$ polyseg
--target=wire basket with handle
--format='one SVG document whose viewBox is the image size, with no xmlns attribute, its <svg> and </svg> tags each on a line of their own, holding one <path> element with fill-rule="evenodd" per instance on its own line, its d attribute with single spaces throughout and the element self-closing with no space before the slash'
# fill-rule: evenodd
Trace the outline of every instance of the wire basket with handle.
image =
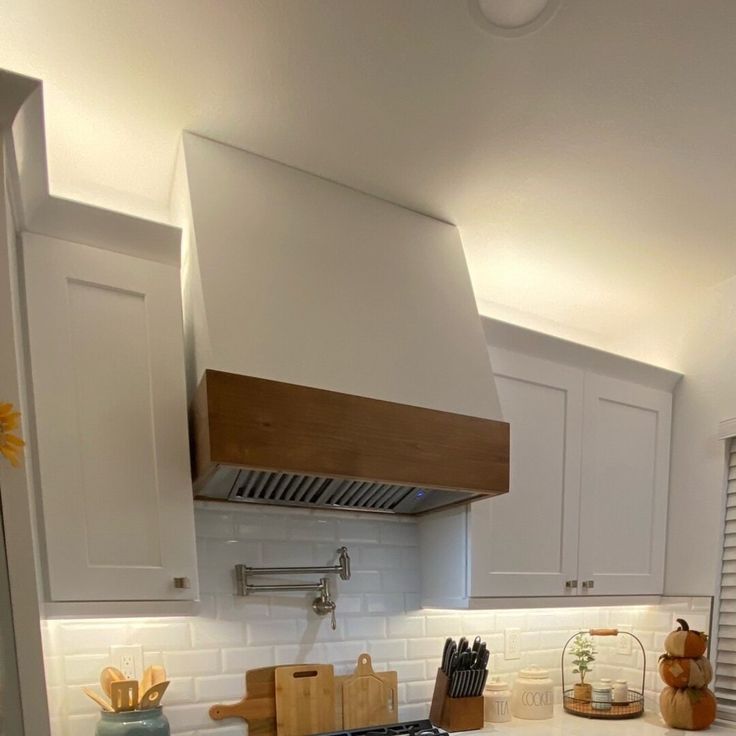
<svg viewBox="0 0 736 736">
<path fill-rule="evenodd" d="M 626 719 L 640 717 L 644 711 L 644 691 L 646 667 L 646 656 L 644 648 L 640 640 L 632 633 L 615 629 L 594 629 L 578 631 L 570 637 L 563 648 L 561 659 L 563 707 L 566 712 L 583 717 L 599 719 Z M 574 697 L 574 689 L 566 687 L 565 678 L 565 659 L 569 645 L 580 634 L 587 634 L 591 636 L 630 636 L 641 648 L 642 658 L 641 691 L 628 689 L 626 702 L 612 702 L 610 708 L 602 709 L 594 708 L 591 701 Z"/>
</svg>

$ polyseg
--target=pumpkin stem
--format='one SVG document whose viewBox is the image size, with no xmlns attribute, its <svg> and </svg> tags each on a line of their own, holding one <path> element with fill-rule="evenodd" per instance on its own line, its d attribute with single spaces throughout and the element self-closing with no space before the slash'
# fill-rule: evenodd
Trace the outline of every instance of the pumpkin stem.
<svg viewBox="0 0 736 736">
<path fill-rule="evenodd" d="M 679 626 L 678 630 L 687 631 L 691 630 L 688 624 L 684 619 L 678 618 L 676 620 L 679 625 Z"/>
</svg>

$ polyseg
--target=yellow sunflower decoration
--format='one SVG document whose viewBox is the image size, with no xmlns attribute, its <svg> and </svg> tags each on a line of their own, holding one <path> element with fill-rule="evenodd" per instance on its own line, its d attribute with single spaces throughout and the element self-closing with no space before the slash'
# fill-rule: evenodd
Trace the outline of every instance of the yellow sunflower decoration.
<svg viewBox="0 0 736 736">
<path fill-rule="evenodd" d="M 25 444 L 23 440 L 10 432 L 19 426 L 20 413 L 16 411 L 11 403 L 0 403 L 0 453 L 15 467 L 19 467 L 21 463 L 22 448 Z"/>
</svg>

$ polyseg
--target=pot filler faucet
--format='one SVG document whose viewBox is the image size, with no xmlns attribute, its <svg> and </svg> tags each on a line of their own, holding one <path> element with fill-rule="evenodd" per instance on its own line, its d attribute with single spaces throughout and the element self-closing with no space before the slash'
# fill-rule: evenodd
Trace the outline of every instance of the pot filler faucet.
<svg viewBox="0 0 736 736">
<path fill-rule="evenodd" d="M 317 615 L 322 616 L 331 615 L 331 626 L 334 631 L 336 627 L 336 602 L 332 599 L 328 577 L 321 577 L 319 583 L 287 584 L 266 584 L 256 585 L 249 582 L 250 576 L 263 575 L 267 576 L 287 574 L 292 575 L 323 573 L 337 573 L 342 580 L 347 581 L 351 578 L 350 559 L 347 548 L 343 546 L 338 551 L 338 564 L 330 566 L 278 567 L 251 567 L 241 564 L 235 565 L 237 595 L 244 596 L 261 593 L 269 593 L 299 591 L 317 591 L 318 595 L 312 602 L 312 608 Z"/>
</svg>

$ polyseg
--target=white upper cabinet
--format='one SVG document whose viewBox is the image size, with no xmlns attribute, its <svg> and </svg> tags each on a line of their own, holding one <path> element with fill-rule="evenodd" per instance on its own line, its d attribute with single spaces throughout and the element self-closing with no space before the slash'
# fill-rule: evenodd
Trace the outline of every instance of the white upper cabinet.
<svg viewBox="0 0 736 736">
<path fill-rule="evenodd" d="M 583 452 L 579 568 L 580 586 L 593 594 L 643 594 L 663 591 L 670 448 L 672 397 L 670 393 L 594 374 L 585 377 L 585 415 L 583 425 Z"/>
<path fill-rule="evenodd" d="M 532 590 L 539 595 L 559 595 L 577 574 L 577 535 L 580 489 L 581 445 L 580 429 L 583 411 L 582 371 L 547 361 L 528 358 L 504 351 L 495 351 L 492 357 L 497 388 L 504 418 L 511 424 L 511 488 L 509 494 L 473 504 L 470 516 L 472 548 L 470 559 L 473 596 L 524 596 Z"/>
<path fill-rule="evenodd" d="M 189 464 L 179 272 L 175 266 L 28 233 L 22 238 L 34 402 L 49 594 L 52 601 L 189 600 L 197 597 L 196 560 L 191 482 Z"/>
<path fill-rule="evenodd" d="M 423 602 L 429 606 L 483 607 L 483 599 L 538 597 L 592 597 L 600 595 L 659 595 L 663 592 L 670 448 L 672 392 L 679 375 L 544 336 L 504 325 L 501 335 L 506 344 L 489 348 L 502 414 L 511 427 L 510 493 L 498 497 L 420 519 Z M 527 352 L 508 349 L 516 339 Z"/>
</svg>

